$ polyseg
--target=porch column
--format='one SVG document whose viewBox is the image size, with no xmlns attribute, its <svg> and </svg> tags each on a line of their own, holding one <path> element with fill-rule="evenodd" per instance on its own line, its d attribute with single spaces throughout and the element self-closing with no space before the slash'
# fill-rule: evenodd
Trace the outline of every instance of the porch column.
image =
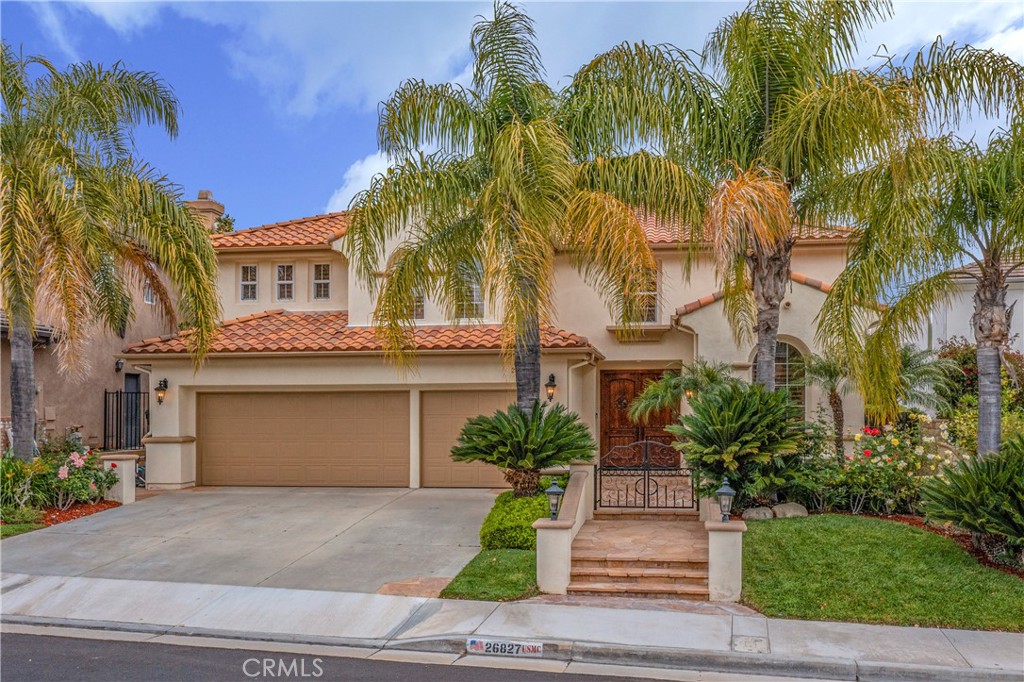
<svg viewBox="0 0 1024 682">
<path fill-rule="evenodd" d="M 409 466 L 409 487 L 415 489 L 421 486 L 421 407 L 421 391 L 415 388 L 410 390 L 409 395 L 409 453 L 410 457 Z"/>
</svg>

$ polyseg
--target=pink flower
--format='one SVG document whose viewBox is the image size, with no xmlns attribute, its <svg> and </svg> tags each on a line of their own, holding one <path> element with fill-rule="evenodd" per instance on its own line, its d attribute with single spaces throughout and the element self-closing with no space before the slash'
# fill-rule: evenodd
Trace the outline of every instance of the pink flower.
<svg viewBox="0 0 1024 682">
<path fill-rule="evenodd" d="M 96 487 L 95 483 L 90 483 L 90 489 L 95 491 Z"/>
<path fill-rule="evenodd" d="M 61 480 L 66 480 L 69 475 L 69 469 L 66 465 L 59 468 L 57 476 Z"/>
<path fill-rule="evenodd" d="M 85 464 L 85 457 L 76 453 L 72 453 L 70 456 L 71 461 L 76 468 L 82 468 Z"/>
</svg>

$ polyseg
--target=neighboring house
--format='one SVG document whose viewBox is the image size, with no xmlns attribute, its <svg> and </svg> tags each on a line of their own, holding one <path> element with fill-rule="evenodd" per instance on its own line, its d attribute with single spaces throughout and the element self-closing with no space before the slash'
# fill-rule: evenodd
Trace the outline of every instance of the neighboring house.
<svg viewBox="0 0 1024 682">
<path fill-rule="evenodd" d="M 452 463 L 449 452 L 466 418 L 500 409 L 514 401 L 514 382 L 500 355 L 500 330 L 481 301 L 468 307 L 464 324 L 450 326 L 431 299 L 417 301 L 415 338 L 419 350 L 413 368 L 404 372 L 385 361 L 371 324 L 373 301 L 350 269 L 338 242 L 347 226 L 346 214 L 334 212 L 211 237 L 220 261 L 220 287 L 225 321 L 205 363 L 197 370 L 187 354 L 187 334 L 151 338 L 128 346 L 122 357 L 168 387 L 162 404 L 152 397 L 152 436 L 146 439 L 148 485 L 158 488 L 216 485 L 487 487 L 503 485 L 499 470 L 483 464 Z M 684 258 L 668 229 L 652 221 L 646 227 L 660 264 L 657 305 L 650 308 L 640 337 L 627 342 L 618 339 L 609 312 L 600 297 L 560 255 L 556 270 L 557 325 L 542 330 L 542 373 L 556 382 L 554 398 L 579 413 L 600 440 L 601 450 L 642 440 L 669 441 L 662 427 L 671 414 L 642 427 L 629 422 L 625 411 L 647 380 L 698 355 L 732 364 L 737 375 L 750 379 L 753 345 L 737 349 L 724 319 L 710 261 L 695 269 L 689 282 L 684 279 Z M 847 230 L 807 229 L 794 249 L 792 285 L 781 314 L 779 384 L 789 388 L 811 418 L 823 397 L 795 382 L 793 361 L 814 348 L 814 319 L 832 282 L 845 266 Z M 852 426 L 863 422 L 862 410 L 849 399 L 847 419 Z"/>
<path fill-rule="evenodd" d="M 929 315 L 915 342 L 918 347 L 930 350 L 937 350 L 942 342 L 957 337 L 965 337 L 971 344 L 976 341 L 971 319 L 974 312 L 974 297 L 979 269 L 975 263 L 959 269 L 954 279 L 955 290 L 952 296 L 945 304 L 937 306 Z M 1010 272 L 1007 278 L 1007 306 L 1013 306 L 1010 328 L 1010 348 L 1024 354 L 1024 323 L 1024 263 L 1017 260 L 1006 264 L 1005 269 Z"/>
<path fill-rule="evenodd" d="M 155 298 L 149 289 L 136 292 L 134 321 L 119 335 L 98 326 L 92 330 L 83 352 L 83 373 L 76 379 L 60 371 L 57 353 L 60 342 L 60 334 L 47 325 L 37 325 L 34 368 L 36 385 L 37 429 L 51 436 L 63 436 L 73 432 L 79 432 L 89 446 L 108 449 L 141 448 L 141 442 L 148 430 L 150 382 L 145 372 L 126 364 L 119 356 L 126 343 L 173 332 L 158 312 Z M 6 423 L 11 412 L 10 380 L 11 370 L 7 319 L 0 313 L 0 414 Z M 214 220 L 223 213 L 223 206 L 213 200 L 209 191 L 203 191 L 197 200 L 189 203 L 198 213 L 208 228 L 212 229 Z"/>
</svg>

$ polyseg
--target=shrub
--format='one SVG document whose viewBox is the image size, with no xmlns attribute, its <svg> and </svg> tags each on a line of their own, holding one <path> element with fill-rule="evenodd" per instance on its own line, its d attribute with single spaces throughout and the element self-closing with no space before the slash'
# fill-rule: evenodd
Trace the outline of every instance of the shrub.
<svg viewBox="0 0 1024 682">
<path fill-rule="evenodd" d="M 528 413 L 513 405 L 490 416 L 478 416 L 467 421 L 451 454 L 455 461 L 482 461 L 501 468 L 516 497 L 534 496 L 539 486 L 541 469 L 592 459 L 596 444 L 587 427 L 575 413 L 569 412 L 561 403 L 550 406 L 538 401 Z"/>
<path fill-rule="evenodd" d="M 7 454 L 0 458 L 0 507 L 36 507 L 47 506 L 52 501 L 52 484 L 53 472 L 45 462 L 38 458 L 29 463 Z"/>
<path fill-rule="evenodd" d="M 550 515 L 546 496 L 542 494 L 535 494 L 529 497 L 516 497 L 511 490 L 498 496 L 493 507 L 483 522 L 480 532 L 480 541 L 482 550 L 501 549 L 517 549 L 532 550 L 536 549 L 536 532 L 532 526 L 535 521 Z"/>
<path fill-rule="evenodd" d="M 113 487 L 117 480 L 117 473 L 112 470 L 105 470 L 102 464 L 90 449 L 84 453 L 72 452 L 64 462 L 57 468 L 53 485 L 53 504 L 63 511 L 76 502 L 94 502 L 99 500 Z"/>
<path fill-rule="evenodd" d="M 805 426 L 799 418 L 799 412 L 784 391 L 769 392 L 763 386 L 742 384 L 721 386 L 697 395 L 690 403 L 694 413 L 680 417 L 680 423 L 665 428 L 680 440 L 675 446 L 684 452 L 689 465 L 699 479 L 701 495 L 711 495 L 726 476 L 737 490 L 737 506 L 742 507 L 751 501 L 764 502 L 792 480 L 790 458 L 800 451 Z"/>
<path fill-rule="evenodd" d="M 1024 564 L 1024 437 L 1018 437 L 1004 444 L 1000 453 L 973 458 L 966 458 L 955 465 L 944 467 L 942 475 L 929 479 L 922 487 L 922 508 L 929 518 L 938 521 L 947 521 L 976 534 L 979 544 L 988 549 L 1003 543 L 1009 548 L 1018 564 Z"/>
</svg>

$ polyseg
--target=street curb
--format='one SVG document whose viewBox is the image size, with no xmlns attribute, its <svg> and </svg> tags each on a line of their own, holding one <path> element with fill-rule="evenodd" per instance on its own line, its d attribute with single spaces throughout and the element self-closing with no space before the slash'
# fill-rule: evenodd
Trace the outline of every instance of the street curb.
<svg viewBox="0 0 1024 682">
<path fill-rule="evenodd" d="M 861 661 L 852 659 L 816 657 L 784 657 L 779 655 L 651 647 L 629 647 L 591 642 L 540 640 L 544 645 L 543 659 L 585 663 L 606 664 L 755 675 L 770 675 L 854 682 L 1022 682 L 1020 672 L 988 668 L 956 668 L 930 665 Z M 201 638 L 293 644 L 339 646 L 380 650 L 399 650 L 466 655 L 466 640 L 472 635 L 456 635 L 399 640 L 364 639 L 239 631 L 46 617 L 4 615 L 0 623 L 185 636 Z"/>
</svg>

